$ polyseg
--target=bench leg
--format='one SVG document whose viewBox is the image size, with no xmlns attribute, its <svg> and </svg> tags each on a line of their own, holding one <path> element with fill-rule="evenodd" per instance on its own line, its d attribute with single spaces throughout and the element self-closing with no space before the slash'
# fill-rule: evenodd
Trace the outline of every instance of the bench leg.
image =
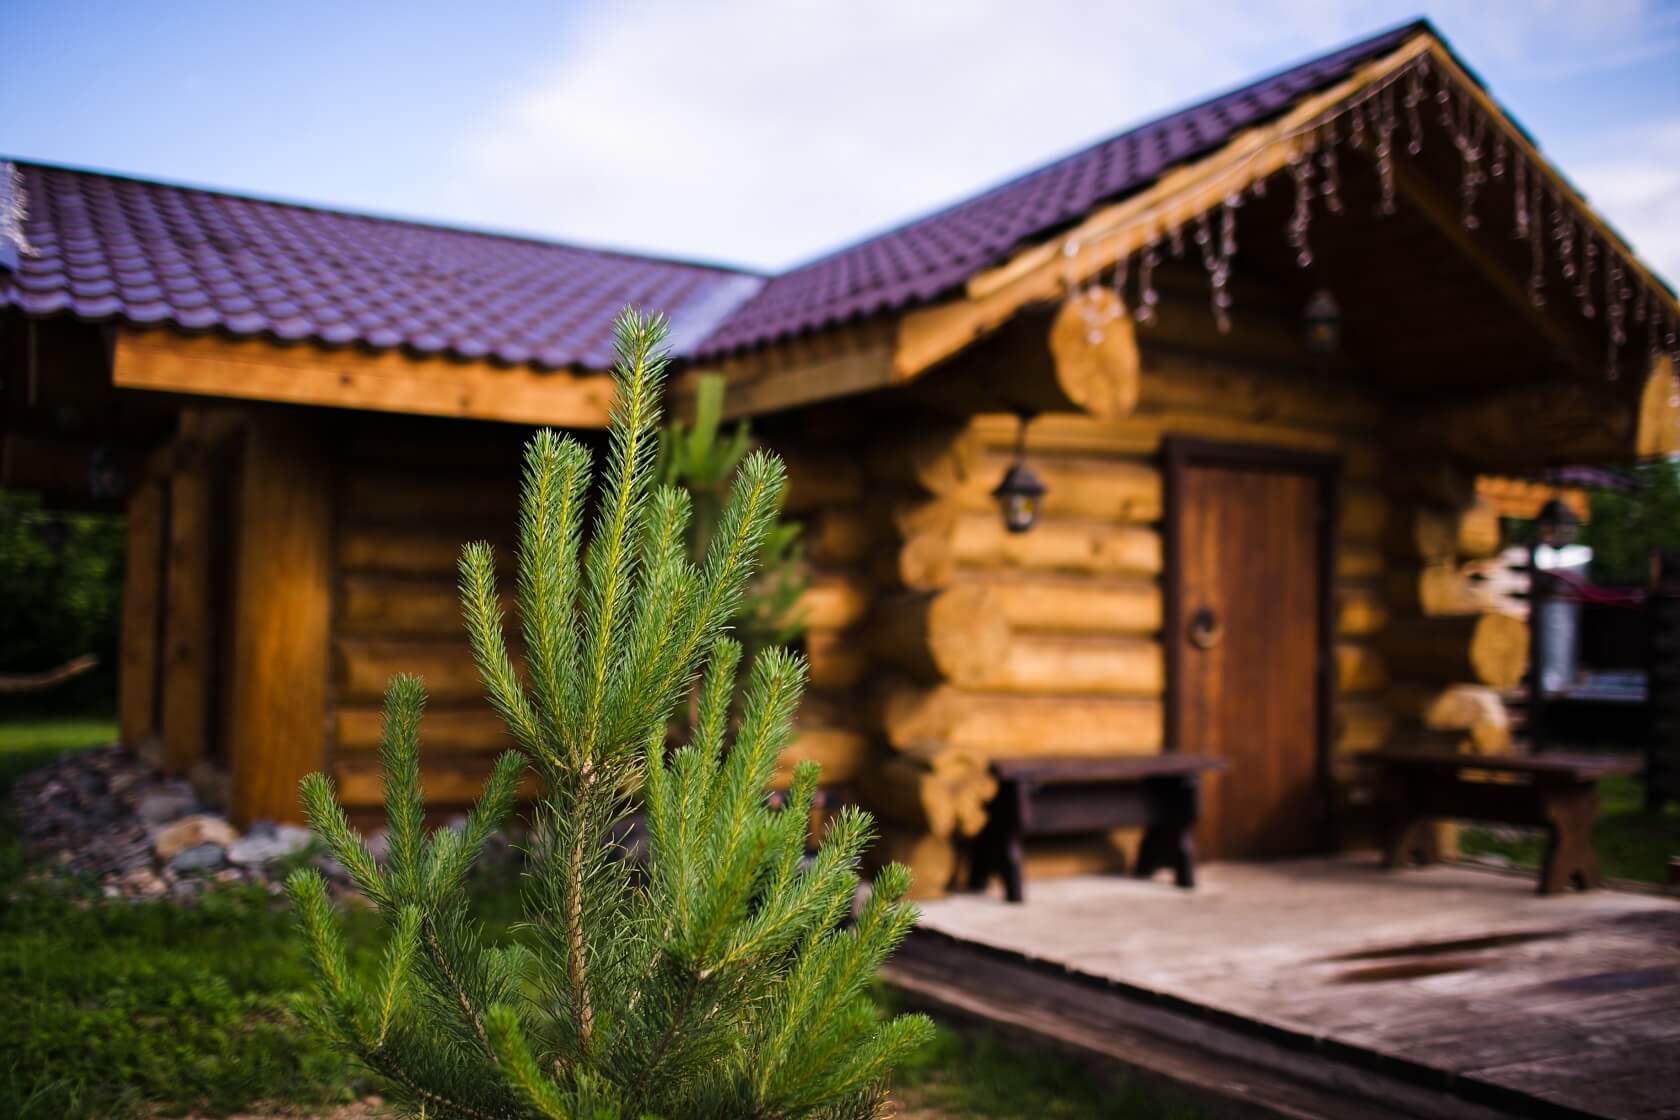
<svg viewBox="0 0 1680 1120">
<path fill-rule="evenodd" d="M 1019 830 L 1012 827 L 1005 814 L 997 813 L 986 824 L 974 841 L 968 877 L 968 889 L 983 892 L 994 873 L 1001 878 L 1007 901 L 1020 903 L 1024 898 L 1024 850 Z"/>
<path fill-rule="evenodd" d="M 1439 851 L 1436 833 L 1432 818 L 1404 817 L 1389 825 L 1382 867 L 1389 870 L 1410 866 L 1426 866 L 1439 860 Z"/>
<path fill-rule="evenodd" d="M 1540 895 L 1564 893 L 1571 889 L 1586 890 L 1598 888 L 1602 880 L 1599 863 L 1592 841 L 1592 826 L 1597 814 L 1597 790 L 1592 784 L 1544 790 L 1541 794 L 1541 812 L 1547 823 L 1547 845 L 1537 888 Z"/>
<path fill-rule="evenodd" d="M 1160 868 L 1172 868 L 1176 887 L 1190 890 L 1195 884 L 1195 868 L 1193 832 L 1197 817 L 1198 788 L 1195 783 L 1175 782 L 1170 788 L 1158 790 L 1155 795 L 1156 818 L 1146 829 L 1140 842 L 1134 874 L 1139 878 L 1148 879 Z"/>
</svg>

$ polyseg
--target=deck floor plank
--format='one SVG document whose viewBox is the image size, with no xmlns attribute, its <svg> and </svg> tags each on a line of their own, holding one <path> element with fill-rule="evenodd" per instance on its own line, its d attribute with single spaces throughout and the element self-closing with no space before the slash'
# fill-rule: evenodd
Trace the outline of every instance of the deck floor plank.
<svg viewBox="0 0 1680 1120">
<path fill-rule="evenodd" d="M 1671 897 L 1612 890 L 1539 898 L 1530 880 L 1448 865 L 1386 874 L 1363 856 L 1260 864 L 1208 864 L 1195 892 L 1108 875 L 1035 882 L 1024 905 L 1009 905 L 992 895 L 958 895 L 923 906 L 922 926 L 954 940 L 1066 969 L 1143 997 L 1162 997 L 1266 1029 L 1285 1032 L 1450 1083 L 1472 1083 L 1580 1115 L 1645 1120 L 1680 1102 L 1680 905 Z"/>
</svg>

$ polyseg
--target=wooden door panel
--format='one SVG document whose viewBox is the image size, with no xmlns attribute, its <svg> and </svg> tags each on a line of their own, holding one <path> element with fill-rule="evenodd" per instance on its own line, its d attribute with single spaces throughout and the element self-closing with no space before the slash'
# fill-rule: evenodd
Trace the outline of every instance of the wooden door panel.
<svg viewBox="0 0 1680 1120">
<path fill-rule="evenodd" d="M 1177 749 L 1227 758 L 1230 770 L 1210 782 L 1198 842 L 1209 857 L 1246 858 L 1299 854 L 1315 847 L 1320 689 L 1320 531 L 1323 482 L 1314 474 L 1244 467 L 1188 464 L 1182 468 L 1175 498 L 1178 504 L 1179 632 L 1167 638 L 1178 643 L 1176 695 Z M 1216 623 L 1196 632 L 1199 611 Z"/>
</svg>

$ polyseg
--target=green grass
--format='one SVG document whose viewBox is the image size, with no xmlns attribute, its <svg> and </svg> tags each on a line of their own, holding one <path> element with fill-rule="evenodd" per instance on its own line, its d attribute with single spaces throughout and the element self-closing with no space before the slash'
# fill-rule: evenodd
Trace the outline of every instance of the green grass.
<svg viewBox="0 0 1680 1120">
<path fill-rule="evenodd" d="M 1680 806 L 1670 803 L 1661 814 L 1644 811 L 1644 785 L 1633 777 L 1613 777 L 1600 782 L 1600 816 L 1594 827 L 1594 843 L 1605 877 L 1653 883 L 1665 883 L 1667 859 L 1680 853 Z M 1460 853 L 1469 856 L 1498 855 L 1521 867 L 1537 868 L 1543 855 L 1543 835 L 1538 831 L 1467 826 L 1460 834 Z"/>
<path fill-rule="evenodd" d="M 0 1117 L 18 1120 L 73 1120 L 237 1111 L 261 1102 L 308 1108 L 349 1100 L 377 1087 L 304 1025 L 300 1011 L 313 978 L 285 905 L 253 886 L 209 891 L 198 904 L 108 902 L 88 884 L 49 884 L 25 879 L 20 843 L 0 812 Z M 895 1095 L 908 1117 L 976 1118 L 1171 1117 L 1191 1114 L 1147 1088 L 1053 1054 L 1016 1050 L 989 1032 L 941 1026 L 934 1044 L 895 1077 Z M 68 749 L 111 742 L 115 729 L 99 720 L 0 725 L 0 794 L 21 773 Z M 494 936 L 503 936 L 517 915 L 517 894 L 507 877 L 479 885 L 479 912 Z M 377 958 L 378 924 L 366 911 L 352 911 L 347 932 L 354 964 L 369 968 Z"/>
<path fill-rule="evenodd" d="M 114 743 L 117 737 L 115 721 L 100 719 L 33 719 L 25 721 L 0 722 L 0 789 L 8 788 L 17 776 L 46 762 L 66 751 Z"/>
</svg>

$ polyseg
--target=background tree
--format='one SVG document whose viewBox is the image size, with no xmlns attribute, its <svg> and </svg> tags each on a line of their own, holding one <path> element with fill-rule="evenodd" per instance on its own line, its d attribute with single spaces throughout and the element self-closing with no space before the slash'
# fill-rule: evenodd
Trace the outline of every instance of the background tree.
<svg viewBox="0 0 1680 1120">
<path fill-rule="evenodd" d="M 1649 577 L 1649 555 L 1653 548 L 1680 550 L 1680 472 L 1672 461 L 1660 461 L 1638 465 L 1632 473 L 1638 486 L 1625 492 L 1605 489 L 1591 491 L 1591 517 L 1583 528 L 1582 541 L 1594 549 L 1592 570 L 1594 581 L 1601 584 L 1644 585 Z"/>
<path fill-rule="evenodd" d="M 0 491 L 0 674 L 25 674 L 49 670 L 87 652 L 99 656 L 100 665 L 93 673 L 46 692 L 0 697 L 0 716 L 43 711 L 75 711 L 105 714 L 114 709 L 116 652 L 124 547 L 124 519 L 110 515 L 46 510 L 34 494 Z"/>
<path fill-rule="evenodd" d="M 726 435 L 720 425 L 726 388 L 723 377 L 713 374 L 696 378 L 694 418 L 690 425 L 673 418 L 661 432 L 655 474 L 663 484 L 678 486 L 689 492 L 693 510 L 688 536 L 692 558 L 704 558 L 722 517 L 726 493 L 751 446 L 750 426 L 743 419 Z M 748 662 L 766 645 L 791 643 L 803 634 L 803 622 L 797 603 L 809 583 L 804 574 L 800 524 L 782 520 L 779 515 L 767 529 L 759 560 L 759 574 L 744 594 L 734 622 Z"/>
<path fill-rule="evenodd" d="M 517 600 L 525 640 L 528 684 L 516 676 L 503 636 L 492 548 L 469 544 L 461 557 L 462 612 L 486 690 L 518 747 L 500 757 L 464 829 L 424 834 L 417 733 L 425 694 L 418 679 L 398 676 L 388 688 L 382 757 L 389 836 L 387 865 L 378 867 L 319 773 L 302 784 L 310 821 L 391 927 L 388 953 L 375 977 L 351 975 L 321 875 L 301 870 L 288 883 L 321 972 L 320 1024 L 387 1081 L 409 1115 L 467 1120 L 509 1117 L 680 1120 L 876 1116 L 890 1064 L 930 1035 L 923 1017 L 878 1018 L 864 990 L 876 967 L 911 927 L 907 870 L 889 865 L 849 926 L 860 858 L 871 834 L 867 815 L 850 809 L 834 820 L 815 855 L 806 859 L 806 821 L 818 774 L 810 762 L 797 768 L 786 811 L 770 810 L 764 796 L 804 684 L 803 662 L 775 648 L 754 659 L 735 730 L 729 717 L 740 647 L 724 631 L 739 607 L 784 487 L 780 462 L 761 452 L 743 459 L 701 563 L 688 557 L 689 498 L 681 488 L 653 485 L 664 322 L 627 311 L 618 322 L 618 367 L 606 465 L 587 549 L 582 545 L 581 512 L 589 492 L 590 456 L 579 442 L 541 431 L 528 444 L 519 526 Z M 528 767 L 543 788 L 533 812 L 525 904 L 530 937 L 512 948 L 485 948 L 469 913 L 462 879 L 488 836 L 505 820 Z M 647 814 L 647 863 L 635 868 L 613 841 L 613 825 L 638 803 Z M 668 755 L 663 745 L 670 712 L 704 674 L 691 742 Z"/>
</svg>

